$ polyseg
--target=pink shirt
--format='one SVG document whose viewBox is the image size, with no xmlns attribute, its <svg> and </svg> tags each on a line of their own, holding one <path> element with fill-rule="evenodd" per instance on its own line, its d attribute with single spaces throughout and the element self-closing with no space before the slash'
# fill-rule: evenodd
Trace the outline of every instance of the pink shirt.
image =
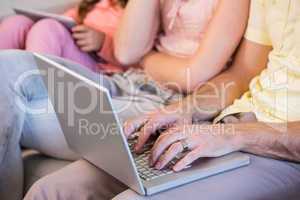
<svg viewBox="0 0 300 200">
<path fill-rule="evenodd" d="M 158 37 L 157 41 L 155 45 L 158 50 L 165 53 L 176 56 L 183 57 L 188 57 L 194 55 L 196 52 L 204 35 L 208 25 L 216 9 L 219 0 L 161 0 L 161 9 L 162 17 L 161 22 L 163 31 Z"/>
<path fill-rule="evenodd" d="M 94 29 L 105 33 L 106 35 L 104 43 L 101 50 L 98 53 L 98 55 L 110 64 L 99 64 L 99 69 L 101 70 L 115 72 L 119 72 L 123 70 L 123 69 L 117 61 L 114 56 L 113 49 L 113 36 L 115 32 L 120 21 L 120 19 L 123 13 L 123 9 L 119 6 L 113 5 L 111 0 L 101 0 L 95 7 L 86 17 L 84 21 L 84 25 L 88 26 Z M 66 12 L 65 15 L 70 17 L 79 22 L 77 8 L 73 8 Z"/>
</svg>

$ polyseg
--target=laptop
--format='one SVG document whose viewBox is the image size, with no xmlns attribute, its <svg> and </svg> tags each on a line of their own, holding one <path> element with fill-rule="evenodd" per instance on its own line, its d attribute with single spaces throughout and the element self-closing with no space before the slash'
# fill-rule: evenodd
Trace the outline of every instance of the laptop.
<svg viewBox="0 0 300 200">
<path fill-rule="evenodd" d="M 94 80 L 90 79 L 87 75 L 81 75 L 39 54 L 34 54 L 40 72 L 43 76 L 43 80 L 48 91 L 49 97 L 58 117 L 63 132 L 70 148 L 81 155 L 85 159 L 97 167 L 100 168 L 141 195 L 148 196 L 184 185 L 202 179 L 228 171 L 236 169 L 250 164 L 250 158 L 246 154 L 240 153 L 234 153 L 218 158 L 206 159 L 200 159 L 191 166 L 181 172 L 175 173 L 170 169 L 166 169 L 159 171 L 152 168 L 148 165 L 149 150 L 145 149 L 144 153 L 137 155 L 132 150 L 133 142 L 127 140 L 123 133 L 122 126 L 112 103 L 112 100 L 108 90 L 100 85 Z"/>
<path fill-rule="evenodd" d="M 28 17 L 34 21 L 37 21 L 46 18 L 54 19 L 62 24 L 69 29 L 72 29 L 75 25 L 76 27 L 76 22 L 71 18 L 69 17 L 51 13 L 37 10 L 32 9 L 22 8 L 21 8 L 16 7 L 12 9 L 14 10 L 16 14 L 24 15 Z"/>
</svg>

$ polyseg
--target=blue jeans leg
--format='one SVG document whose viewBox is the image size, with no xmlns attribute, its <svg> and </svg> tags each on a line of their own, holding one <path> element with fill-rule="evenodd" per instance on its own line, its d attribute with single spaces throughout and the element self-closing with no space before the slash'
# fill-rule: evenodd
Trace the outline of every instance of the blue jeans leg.
<svg viewBox="0 0 300 200">
<path fill-rule="evenodd" d="M 43 94 L 43 88 L 38 83 L 40 80 L 36 77 L 32 77 L 24 81 L 21 87 L 15 87 L 19 75 L 26 71 L 34 69 L 34 66 L 32 66 L 33 60 L 27 53 L 10 51 L 4 51 L 0 53 L 0 72 L 1 76 L 0 93 L 0 114 L 1 118 L 0 123 L 0 199 L 5 199 L 16 200 L 22 198 L 22 192 L 23 174 L 21 152 L 19 144 L 24 123 L 25 115 L 25 111 L 18 106 L 19 103 L 27 104 L 28 100 L 38 93 L 41 98 Z M 25 58 L 26 62 L 23 62 Z"/>
</svg>

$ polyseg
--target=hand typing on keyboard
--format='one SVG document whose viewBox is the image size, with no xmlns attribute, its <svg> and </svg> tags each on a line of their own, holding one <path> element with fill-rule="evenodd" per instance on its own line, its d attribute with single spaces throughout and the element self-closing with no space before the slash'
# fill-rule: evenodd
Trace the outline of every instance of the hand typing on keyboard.
<svg viewBox="0 0 300 200">
<path fill-rule="evenodd" d="M 178 108 L 178 104 L 174 104 L 166 107 L 162 110 L 158 110 L 150 113 L 146 115 L 137 117 L 137 118 L 126 121 L 124 125 L 124 133 L 127 138 L 133 138 L 138 136 L 137 143 L 134 148 L 135 152 L 139 153 L 144 151 L 144 146 L 149 140 L 153 136 L 158 135 L 161 137 L 176 125 L 177 126 L 187 124 L 191 124 L 193 119 L 192 116 L 185 112 L 176 112 L 183 110 Z M 171 158 L 167 158 L 167 163 L 163 163 L 163 165 L 159 166 L 155 163 L 162 160 L 156 159 L 152 159 L 154 158 L 153 154 L 154 150 L 152 148 L 150 157 L 151 157 L 150 167 L 155 165 L 155 169 L 164 169 L 169 166 L 174 164 L 174 162 L 178 161 L 172 169 L 174 170 L 175 166 L 182 160 L 182 154 L 187 152 L 184 145 L 179 145 L 181 151 L 176 151 L 176 154 L 172 154 Z M 160 153 L 158 158 L 165 158 L 164 156 L 168 149 L 167 147 L 165 148 L 159 148 L 165 150 Z M 190 167 L 191 162 L 181 167 L 178 171 L 185 169 L 186 167 Z M 176 141 L 180 144 L 180 138 Z M 158 140 L 155 141 L 158 142 Z M 180 159 L 180 161 L 177 160 Z"/>
<path fill-rule="evenodd" d="M 155 140 L 150 140 L 144 145 L 142 150 L 139 154 L 134 151 L 134 147 L 136 143 L 138 135 L 132 135 L 132 136 L 129 140 L 129 146 L 136 164 L 137 169 L 139 174 L 142 179 L 147 180 L 152 180 L 158 177 L 174 173 L 172 169 L 173 166 L 181 159 L 183 155 L 178 156 L 170 162 L 167 166 L 160 170 L 155 169 L 151 164 L 150 160 L 151 156 L 151 149 L 153 146 L 155 142 Z"/>
</svg>

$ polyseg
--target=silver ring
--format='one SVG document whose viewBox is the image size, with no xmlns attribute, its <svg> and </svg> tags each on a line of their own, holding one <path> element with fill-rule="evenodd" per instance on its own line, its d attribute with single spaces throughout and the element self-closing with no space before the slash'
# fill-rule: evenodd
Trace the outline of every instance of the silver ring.
<svg viewBox="0 0 300 200">
<path fill-rule="evenodd" d="M 189 145 L 186 139 L 180 141 L 183 148 L 183 152 L 185 152 L 189 151 Z"/>
</svg>

